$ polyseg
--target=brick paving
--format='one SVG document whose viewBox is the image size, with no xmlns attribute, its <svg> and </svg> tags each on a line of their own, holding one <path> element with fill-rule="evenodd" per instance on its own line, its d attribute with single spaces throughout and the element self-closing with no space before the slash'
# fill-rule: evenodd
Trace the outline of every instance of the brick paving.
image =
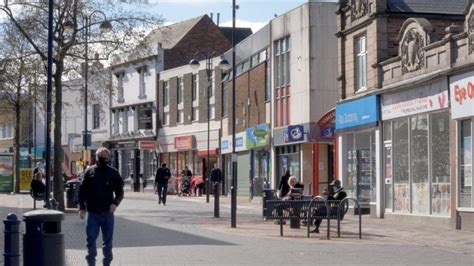
<svg viewBox="0 0 474 266">
<path fill-rule="evenodd" d="M 306 238 L 306 229 L 291 229 L 285 224 L 284 237 L 279 237 L 279 226 L 269 221 L 263 221 L 261 214 L 261 199 L 257 198 L 251 202 L 245 198 L 238 198 L 237 228 L 230 228 L 230 197 L 221 197 L 221 218 L 213 218 L 213 197 L 209 204 L 205 203 L 205 197 L 169 197 L 167 206 L 157 204 L 156 195 L 149 193 L 135 193 L 127 192 L 124 200 L 117 212 L 114 245 L 114 265 L 224 265 L 311 264 L 315 261 L 325 264 L 378 264 L 382 262 L 394 264 L 449 264 L 470 265 L 474 264 L 474 232 L 469 232 L 443 229 L 431 226 L 399 224 L 388 220 L 373 219 L 363 215 L 363 240 L 358 240 L 356 218 L 348 214 L 342 224 L 342 238 L 337 238 L 335 223 L 333 223 L 330 240 L 325 239 L 325 222 L 321 228 L 321 234 Z M 68 211 L 63 222 L 63 231 L 65 238 L 67 265 L 85 265 L 85 246 L 84 223 L 75 212 Z M 32 199 L 27 195 L 0 195 L 0 214 L 4 217 L 10 212 L 21 214 L 32 209 Z M 98 251 L 98 261 L 102 258 L 100 249 Z M 296 256 L 287 256 L 288 252 Z M 3 235 L 1 245 L 3 250 Z"/>
</svg>

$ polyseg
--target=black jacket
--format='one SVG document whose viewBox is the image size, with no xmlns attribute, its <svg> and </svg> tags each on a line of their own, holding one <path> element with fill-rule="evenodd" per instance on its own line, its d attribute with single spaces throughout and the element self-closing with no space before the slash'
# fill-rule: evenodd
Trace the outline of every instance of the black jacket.
<svg viewBox="0 0 474 266">
<path fill-rule="evenodd" d="M 214 183 L 220 183 L 222 180 L 222 173 L 220 169 L 218 168 L 214 168 L 211 172 L 211 181 Z"/>
<path fill-rule="evenodd" d="M 171 175 L 170 170 L 167 168 L 162 168 L 160 167 L 157 171 L 155 177 L 155 183 L 162 184 L 168 184 L 168 180 L 170 179 Z"/>
<path fill-rule="evenodd" d="M 118 172 L 110 166 L 100 167 L 95 166 L 85 172 L 84 179 L 79 187 L 79 202 L 81 210 L 86 210 L 89 212 L 109 212 L 110 205 L 114 204 L 118 206 L 122 200 L 124 195 L 123 187 L 124 185 L 122 178 Z"/>
<path fill-rule="evenodd" d="M 288 181 L 290 177 L 290 175 L 285 175 L 283 176 L 282 177 L 278 188 L 280 191 L 280 197 L 284 197 L 288 194 L 290 190 L 290 185 L 289 187 Z"/>
</svg>

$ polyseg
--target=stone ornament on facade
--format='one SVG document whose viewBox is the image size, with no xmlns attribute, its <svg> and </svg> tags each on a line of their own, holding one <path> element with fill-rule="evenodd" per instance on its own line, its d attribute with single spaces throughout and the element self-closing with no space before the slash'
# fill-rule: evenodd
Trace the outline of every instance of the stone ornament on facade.
<svg viewBox="0 0 474 266">
<path fill-rule="evenodd" d="M 402 73 L 406 74 L 420 69 L 424 66 L 424 50 L 423 52 L 424 42 L 423 37 L 416 29 L 412 28 L 406 33 L 401 44 Z"/>
<path fill-rule="evenodd" d="M 469 49 L 469 53 L 472 53 L 474 50 L 474 14 L 471 10 L 471 12 L 467 21 L 468 38 L 469 44 L 468 42 Z"/>
<path fill-rule="evenodd" d="M 368 0 L 351 0 L 351 9 L 352 21 L 354 21 L 363 17 L 368 13 L 369 5 Z"/>
</svg>

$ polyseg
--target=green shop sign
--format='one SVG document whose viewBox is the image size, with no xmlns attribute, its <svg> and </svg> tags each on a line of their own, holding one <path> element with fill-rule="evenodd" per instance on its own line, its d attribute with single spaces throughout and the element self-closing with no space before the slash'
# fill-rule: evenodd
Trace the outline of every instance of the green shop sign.
<svg viewBox="0 0 474 266">
<path fill-rule="evenodd" d="M 269 142 L 269 128 L 268 124 L 261 124 L 254 127 L 246 129 L 246 133 L 247 137 L 246 142 L 246 148 L 249 149 L 267 146 Z"/>
</svg>

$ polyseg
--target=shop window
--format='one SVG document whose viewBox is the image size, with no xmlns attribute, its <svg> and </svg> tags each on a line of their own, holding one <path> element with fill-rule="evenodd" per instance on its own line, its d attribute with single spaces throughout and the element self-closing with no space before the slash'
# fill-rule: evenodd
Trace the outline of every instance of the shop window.
<svg viewBox="0 0 474 266">
<path fill-rule="evenodd" d="M 394 210 L 400 212 L 410 212 L 410 200 L 409 177 L 409 156 L 408 133 L 408 118 L 402 118 L 393 121 L 393 159 L 394 197 Z"/>
<path fill-rule="evenodd" d="M 432 156 L 431 171 L 432 175 L 431 179 L 432 189 L 431 196 L 432 194 L 432 213 L 434 214 L 449 215 L 450 211 L 450 199 L 451 195 L 450 192 L 451 188 L 450 183 L 450 156 L 449 149 L 450 151 L 449 138 L 449 112 L 442 112 L 430 116 L 431 152 Z"/>
<path fill-rule="evenodd" d="M 413 203 L 412 201 L 413 212 L 422 213 L 428 213 L 429 209 L 429 203 L 428 158 L 428 119 L 426 114 L 412 116 L 410 119 L 411 120 L 410 127 L 411 128 L 410 135 L 410 166 L 412 181 L 412 193 Z"/>
<path fill-rule="evenodd" d="M 472 201 L 472 192 L 473 188 L 472 181 L 473 176 L 472 173 L 472 124 L 471 120 L 465 120 L 460 122 L 460 156 L 459 171 L 460 175 L 459 196 L 459 207 L 472 208 L 473 206 Z"/>
</svg>

